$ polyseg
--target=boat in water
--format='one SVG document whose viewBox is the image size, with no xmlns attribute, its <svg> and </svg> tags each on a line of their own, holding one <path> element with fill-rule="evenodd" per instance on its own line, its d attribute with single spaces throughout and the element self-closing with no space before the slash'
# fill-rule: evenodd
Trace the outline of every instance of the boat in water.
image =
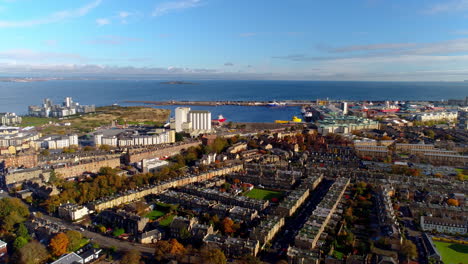
<svg viewBox="0 0 468 264">
<path fill-rule="evenodd" d="M 222 123 L 226 121 L 226 118 L 223 117 L 223 115 L 218 115 L 218 122 Z"/>
<path fill-rule="evenodd" d="M 223 117 L 223 115 L 218 115 L 218 119 L 214 119 L 211 121 L 216 122 L 222 123 L 226 121 L 226 119 L 227 118 Z"/>
<path fill-rule="evenodd" d="M 274 102 L 269 102 L 267 105 L 267 106 L 272 107 L 276 107 L 285 106 L 286 104 L 285 102 L 281 102 L 273 101 Z"/>
<path fill-rule="evenodd" d="M 311 122 L 313 119 L 313 113 L 309 111 L 308 111 L 303 114 L 303 115 L 305 122 Z"/>
<path fill-rule="evenodd" d="M 294 123 L 298 123 L 302 122 L 302 119 L 297 117 L 298 116 L 293 116 L 292 120 L 291 121 L 285 120 L 275 120 L 275 123 L 283 124 Z"/>
</svg>

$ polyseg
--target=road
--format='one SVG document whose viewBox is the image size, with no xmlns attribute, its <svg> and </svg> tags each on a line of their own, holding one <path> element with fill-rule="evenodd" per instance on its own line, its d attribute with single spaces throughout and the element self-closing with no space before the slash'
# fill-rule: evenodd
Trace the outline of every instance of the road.
<svg viewBox="0 0 468 264">
<path fill-rule="evenodd" d="M 154 248 L 150 246 L 137 243 L 133 243 L 126 241 L 116 239 L 102 235 L 98 233 L 92 232 L 85 229 L 84 231 L 80 230 L 80 226 L 69 223 L 61 219 L 47 215 L 43 214 L 40 218 L 44 219 L 49 221 L 63 226 L 68 229 L 78 231 L 82 233 L 85 237 L 89 238 L 92 242 L 104 247 L 115 247 L 116 250 L 121 251 L 128 251 L 134 249 L 146 254 L 154 254 Z"/>
<path fill-rule="evenodd" d="M 282 255 L 289 246 L 294 244 L 295 237 L 300 229 L 301 229 L 315 209 L 318 204 L 323 198 L 328 191 L 333 182 L 333 181 L 324 179 L 306 200 L 293 217 L 289 218 L 286 218 L 286 222 L 283 228 L 278 233 L 271 242 L 272 246 L 270 250 L 262 252 L 261 257 L 262 260 L 267 261 L 273 263 L 278 260 L 278 256 Z"/>
</svg>

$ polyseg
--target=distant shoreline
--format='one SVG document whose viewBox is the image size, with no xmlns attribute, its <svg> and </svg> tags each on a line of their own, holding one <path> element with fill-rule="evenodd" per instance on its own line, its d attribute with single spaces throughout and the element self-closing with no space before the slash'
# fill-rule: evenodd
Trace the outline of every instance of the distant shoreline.
<svg viewBox="0 0 468 264">
<path fill-rule="evenodd" d="M 161 82 L 161 84 L 177 85 L 194 85 L 198 83 L 195 83 L 191 82 L 179 81 L 167 81 L 165 82 Z"/>
</svg>

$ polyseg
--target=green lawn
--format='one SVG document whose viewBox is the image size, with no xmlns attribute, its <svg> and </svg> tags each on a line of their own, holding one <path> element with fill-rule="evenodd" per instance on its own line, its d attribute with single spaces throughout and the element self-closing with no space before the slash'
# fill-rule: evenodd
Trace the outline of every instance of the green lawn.
<svg viewBox="0 0 468 264">
<path fill-rule="evenodd" d="M 334 257 L 339 260 L 342 260 L 344 255 L 343 253 L 336 250 L 334 250 L 333 253 L 333 257 Z"/>
<path fill-rule="evenodd" d="M 433 241 L 442 257 L 444 264 L 460 264 L 458 263 L 468 264 L 468 245 L 457 244 L 453 243 L 449 243 L 437 241 Z"/>
<path fill-rule="evenodd" d="M 145 217 L 146 217 L 152 220 L 155 220 L 162 216 L 164 216 L 167 212 L 168 211 L 154 210 L 145 215 Z"/>
<path fill-rule="evenodd" d="M 51 118 L 33 117 L 28 116 L 24 116 L 23 118 L 22 116 L 22 122 L 20 125 L 21 127 L 32 126 L 41 126 L 49 123 L 50 122 L 57 122 L 58 120 L 59 119 Z"/>
<path fill-rule="evenodd" d="M 261 189 L 255 188 L 245 194 L 247 197 L 260 200 L 271 200 L 272 198 L 276 198 L 280 199 L 282 196 L 282 192 L 268 190 L 266 189 Z"/>
<path fill-rule="evenodd" d="M 174 215 L 170 215 L 161 221 L 159 223 L 160 226 L 165 226 L 165 227 L 169 226 L 172 222 L 174 217 L 176 216 Z"/>
</svg>

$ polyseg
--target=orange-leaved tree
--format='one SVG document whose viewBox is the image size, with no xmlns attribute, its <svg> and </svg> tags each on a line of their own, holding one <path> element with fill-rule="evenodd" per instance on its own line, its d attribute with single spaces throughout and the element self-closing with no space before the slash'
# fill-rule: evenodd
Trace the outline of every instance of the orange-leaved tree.
<svg viewBox="0 0 468 264">
<path fill-rule="evenodd" d="M 54 236 L 51 240 L 49 244 L 50 250 L 51 248 L 51 253 L 55 256 L 60 256 L 66 253 L 67 253 L 68 243 L 69 245 L 69 240 L 66 234 L 62 233 L 58 233 L 58 234 Z"/>
</svg>

